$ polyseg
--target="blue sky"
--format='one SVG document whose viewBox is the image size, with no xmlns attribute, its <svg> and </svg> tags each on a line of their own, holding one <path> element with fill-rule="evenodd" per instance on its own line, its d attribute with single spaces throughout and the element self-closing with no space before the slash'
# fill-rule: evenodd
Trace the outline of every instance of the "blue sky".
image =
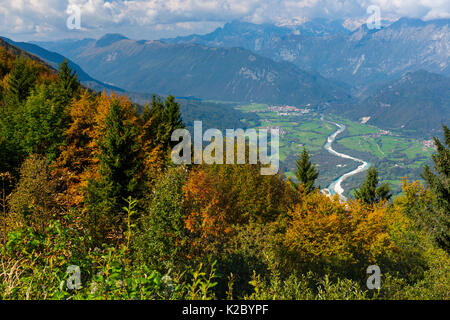
<svg viewBox="0 0 450 320">
<path fill-rule="evenodd" d="M 450 18 L 450 0 L 250 0 L 112 0 L 0 0 L 0 35 L 17 40 L 51 40 L 65 38 L 74 38 L 99 37 L 105 33 L 118 32 L 135 39 L 155 39 L 195 33 L 207 33 L 231 20 L 242 20 L 256 23 L 295 24 L 317 17 L 324 17 L 332 19 L 345 19 L 349 27 L 363 23 L 368 16 L 366 10 L 371 5 L 379 5 L 383 20 L 394 20 L 400 17 L 412 17 L 426 20 L 442 18 Z M 81 30 L 72 30 L 66 27 L 66 21 L 72 12 L 67 12 L 72 5 L 80 9 L 81 17 Z"/>
</svg>

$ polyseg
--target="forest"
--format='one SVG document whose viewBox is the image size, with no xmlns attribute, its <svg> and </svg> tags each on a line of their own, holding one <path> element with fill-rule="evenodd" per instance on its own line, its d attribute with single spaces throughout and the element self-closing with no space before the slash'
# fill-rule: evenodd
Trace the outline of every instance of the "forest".
<svg viewBox="0 0 450 320">
<path fill-rule="evenodd" d="M 163 300 L 184 299 L 318 300 L 349 299 L 450 299 L 450 129 L 443 127 L 444 142 L 435 138 L 436 150 L 432 167 L 423 166 L 424 184 L 404 178 L 402 194 L 392 198 L 386 185 L 378 181 L 377 170 L 372 168 L 352 199 L 345 202 L 324 195 L 313 185 L 319 174 L 310 160 L 306 149 L 297 162 L 297 183 L 285 178 L 282 172 L 272 176 L 261 176 L 259 165 L 201 165 L 175 166 L 170 160 L 172 131 L 184 127 L 179 105 L 174 97 L 154 97 L 148 105 L 140 107 L 125 96 L 95 92 L 81 85 L 66 61 L 55 71 L 41 61 L 7 47 L 0 46 L 0 300 L 159 299 Z M 381 269 L 381 288 L 367 288 L 367 268 L 374 265 Z M 81 277 L 72 282 L 74 265 Z"/>
</svg>

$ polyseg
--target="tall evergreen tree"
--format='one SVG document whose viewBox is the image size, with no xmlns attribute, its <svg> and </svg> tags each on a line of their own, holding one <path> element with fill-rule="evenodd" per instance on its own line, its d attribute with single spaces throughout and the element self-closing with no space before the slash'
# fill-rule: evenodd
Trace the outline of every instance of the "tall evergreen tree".
<svg viewBox="0 0 450 320">
<path fill-rule="evenodd" d="M 306 193 L 310 193 L 315 189 L 314 184 L 319 175 L 319 173 L 315 166 L 311 163 L 310 158 L 308 151 L 304 148 L 302 153 L 296 163 L 296 169 L 295 173 L 296 177 L 299 182 L 299 184 L 303 185 Z M 293 184 L 297 190 L 299 185 Z"/>
<path fill-rule="evenodd" d="M 364 203 L 371 204 L 377 203 L 383 200 L 389 200 L 392 196 L 389 185 L 386 183 L 378 187 L 379 182 L 378 178 L 378 174 L 377 170 L 372 166 L 368 171 L 365 181 L 360 185 L 359 189 L 355 189 L 355 198 L 364 202 Z"/>
<path fill-rule="evenodd" d="M 65 142 L 65 132 L 69 125 L 69 115 L 65 105 L 60 104 L 55 98 L 54 89 L 51 85 L 42 85 L 35 90 L 21 109 L 20 117 L 16 121 L 17 132 L 21 132 L 18 137 L 22 137 L 20 143 L 28 154 L 33 153 L 42 155 L 46 155 L 50 162 L 54 161 L 59 156 L 60 150 L 60 146 Z"/>
<path fill-rule="evenodd" d="M 72 99 L 78 92 L 79 87 L 80 87 L 77 75 L 76 74 L 69 65 L 66 59 L 60 64 L 58 71 L 58 79 L 57 87 L 58 89 L 56 93 L 59 99 L 65 104 L 70 103 Z"/>
<path fill-rule="evenodd" d="M 124 197 L 132 195 L 136 189 L 138 164 L 136 162 L 139 151 L 139 147 L 137 144 L 137 129 L 125 119 L 125 112 L 117 99 L 112 104 L 108 117 L 106 119 L 106 127 L 104 139 L 100 146 L 100 153 L 99 157 L 100 163 L 100 174 L 105 180 L 114 185 L 114 194 Z"/>
<path fill-rule="evenodd" d="M 7 101 L 9 104 L 16 105 L 23 102 L 27 98 L 30 93 L 31 89 L 34 87 L 37 75 L 35 71 L 28 65 L 25 59 L 20 58 L 16 60 L 14 67 L 11 71 L 8 84 L 8 88 Z"/>
<path fill-rule="evenodd" d="M 118 100 L 114 100 L 111 105 L 109 112 L 107 116 L 103 136 L 99 142 L 99 148 L 98 161 L 99 159 L 98 179 L 90 180 L 87 190 L 86 201 L 95 237 L 100 241 L 110 234 L 120 233 L 120 228 L 123 227 L 124 220 L 122 207 L 126 204 L 122 200 L 130 196 L 138 198 L 138 187 L 140 167 L 140 158 L 139 160 L 140 149 L 137 138 L 138 134 L 137 129 L 132 122 L 127 120 L 127 111 L 123 108 Z"/>
<path fill-rule="evenodd" d="M 152 148 L 161 145 L 166 152 L 172 147 L 171 136 L 174 130 L 185 127 L 184 126 L 181 119 L 180 107 L 173 96 L 167 97 L 165 101 L 161 101 L 160 97 L 153 96 L 151 105 L 146 107 L 144 111 L 144 121 L 149 124 L 146 127 L 146 134 L 152 141 Z"/>
<path fill-rule="evenodd" d="M 180 106 L 175 100 L 174 96 L 168 96 L 164 104 L 164 116 L 165 128 L 164 141 L 170 141 L 171 139 L 172 132 L 177 129 L 184 127 L 181 117 Z"/>
<path fill-rule="evenodd" d="M 432 192 L 433 198 L 433 215 L 435 216 L 428 220 L 433 221 L 432 231 L 433 229 L 434 231 L 436 239 L 440 246 L 448 252 L 450 248 L 450 131 L 447 126 L 443 126 L 445 146 L 436 136 L 434 139 L 437 151 L 432 157 L 434 164 L 434 171 L 427 164 L 424 168 L 423 177 Z"/>
</svg>

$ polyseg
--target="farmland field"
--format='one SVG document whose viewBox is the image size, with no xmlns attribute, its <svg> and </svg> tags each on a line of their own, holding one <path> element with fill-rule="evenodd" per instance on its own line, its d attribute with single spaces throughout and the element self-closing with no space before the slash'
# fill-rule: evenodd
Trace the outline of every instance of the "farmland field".
<svg viewBox="0 0 450 320">
<path fill-rule="evenodd" d="M 401 189 L 402 178 L 407 177 L 411 180 L 418 180 L 424 164 L 429 162 L 434 149 L 424 146 L 424 142 L 416 138 L 412 138 L 399 132 L 390 132 L 374 126 L 360 123 L 339 116 L 317 112 L 312 108 L 301 114 L 294 112 L 274 112 L 269 105 L 260 104 L 238 105 L 235 109 L 252 116 L 252 124 L 244 118 L 240 120 L 250 127 L 260 128 L 276 127 L 280 129 L 280 160 L 286 176 L 294 180 L 295 161 L 304 147 L 311 153 L 312 161 L 317 164 L 320 174 L 317 184 L 323 188 L 343 174 L 354 169 L 359 165 L 353 161 L 337 157 L 327 152 L 323 147 L 328 136 L 336 131 L 337 127 L 330 122 L 338 123 L 346 126 L 346 130 L 338 136 L 333 146 L 335 150 L 370 162 L 379 172 L 381 181 L 388 182 L 395 193 L 399 193 Z M 358 186 L 364 178 L 365 174 L 361 173 L 354 176 L 345 181 L 343 185 L 347 195 L 351 195 L 351 190 Z M 254 120 L 255 114 L 260 122 Z"/>
</svg>

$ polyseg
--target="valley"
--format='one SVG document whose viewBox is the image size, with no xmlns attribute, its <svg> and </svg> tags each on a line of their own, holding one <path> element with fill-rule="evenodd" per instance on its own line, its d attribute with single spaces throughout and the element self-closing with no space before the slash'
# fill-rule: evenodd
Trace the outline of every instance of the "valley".
<svg viewBox="0 0 450 320">
<path fill-rule="evenodd" d="M 450 10 L 443 1 L 377 1 L 368 7 L 368 1 L 208 1 L 106 0 L 64 2 L 23 0 L 0 5 L 0 301 L 47 300 L 74 301 L 88 300 L 131 301 L 158 306 L 167 318 L 242 315 L 247 318 L 288 318 L 285 303 L 271 306 L 273 300 L 283 300 L 299 311 L 305 304 L 293 305 L 298 299 L 320 303 L 312 309 L 334 300 L 381 301 L 450 300 Z"/>
<path fill-rule="evenodd" d="M 352 31 L 339 27 L 340 22 L 316 21 L 292 28 L 236 22 L 230 23 L 208 35 L 155 40 L 134 40 L 119 34 L 107 34 L 98 39 L 19 43 L 5 38 L 9 43 L 17 45 L 39 56 L 51 65 L 59 63 L 63 56 L 68 57 L 86 85 L 94 89 L 125 93 L 137 103 L 143 106 L 150 101 L 153 93 L 165 96 L 173 94 L 179 102 L 184 123 L 191 129 L 194 120 L 202 120 L 205 126 L 221 129 L 230 128 L 279 128 L 281 133 L 280 158 L 286 176 L 294 180 L 295 163 L 301 150 L 306 147 L 321 173 L 315 184 L 323 189 L 335 182 L 333 186 L 347 198 L 366 176 L 357 168 L 366 162 L 377 168 L 381 181 L 387 181 L 395 194 L 401 192 L 402 178 L 420 181 L 423 165 L 431 162 L 430 157 L 434 151 L 432 137 L 440 137 L 441 125 L 449 122 L 449 106 L 448 49 L 447 33 L 448 19 L 424 22 L 408 19 L 401 20 L 378 31 L 367 30 L 364 25 Z M 429 58 L 410 66 L 406 61 L 426 48 L 432 48 Z M 335 138 L 327 151 L 327 139 L 340 128 L 336 124 L 345 127 Z M 404 34 L 416 34 L 416 39 L 405 46 Z M 430 44 L 427 34 L 444 35 Z M 373 48 L 384 48 L 380 54 L 373 54 Z M 405 49 L 401 53 L 396 49 L 400 42 Z M 337 58 L 330 53 L 337 50 L 342 53 Z M 95 80 L 82 71 L 87 69 Z"/>
<path fill-rule="evenodd" d="M 280 128 L 280 160 L 285 176 L 295 180 L 295 162 L 304 147 L 311 153 L 312 160 L 318 167 L 320 174 L 316 185 L 323 188 L 335 189 L 335 184 L 340 180 L 337 189 L 343 189 L 344 198 L 350 196 L 352 191 L 361 183 L 365 176 L 364 171 L 369 165 L 375 166 L 379 172 L 381 181 L 389 182 L 394 193 L 401 193 L 402 178 L 407 176 L 409 180 L 421 180 L 420 176 L 424 164 L 428 163 L 434 149 L 431 141 L 412 137 L 406 132 L 385 130 L 375 126 L 355 121 L 311 107 L 296 108 L 300 111 L 286 109 L 278 111 L 272 106 L 268 104 L 244 104 L 234 107 L 245 116 L 241 121 L 245 127 L 254 128 Z M 328 143 L 332 135 L 332 153 Z M 343 153 L 348 157 L 340 157 Z"/>
</svg>

